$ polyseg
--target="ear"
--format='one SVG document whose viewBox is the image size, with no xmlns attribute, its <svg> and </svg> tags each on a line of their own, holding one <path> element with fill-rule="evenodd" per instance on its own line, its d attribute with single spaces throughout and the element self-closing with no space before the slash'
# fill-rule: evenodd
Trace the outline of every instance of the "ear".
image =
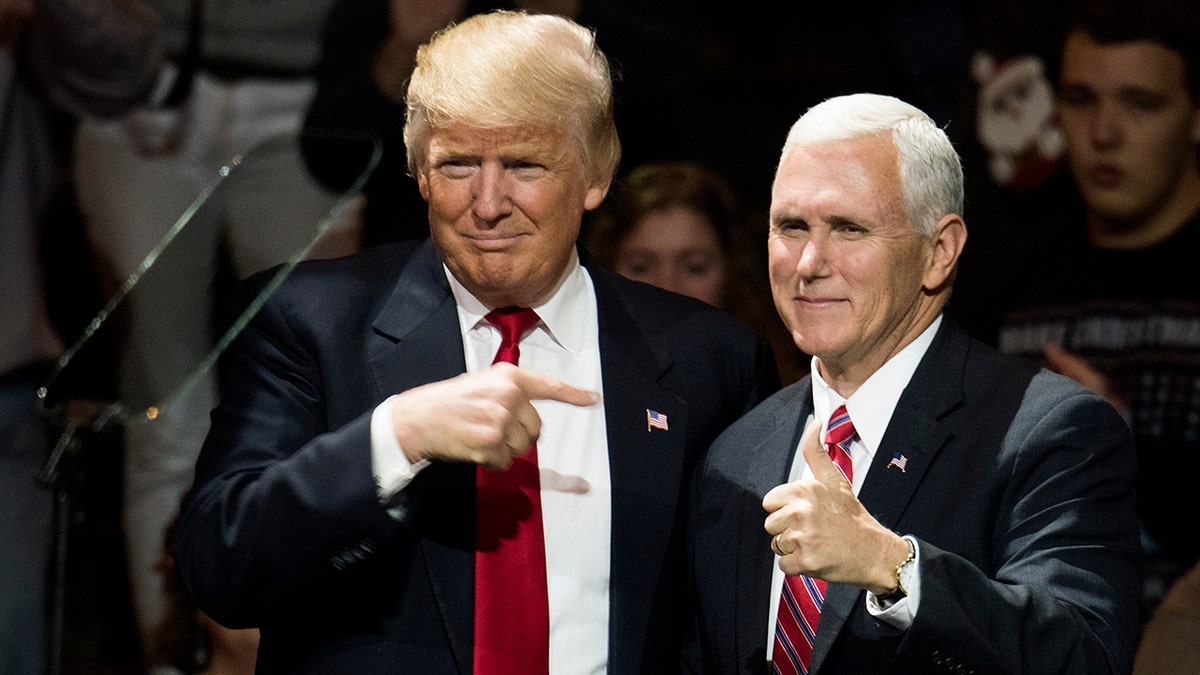
<svg viewBox="0 0 1200 675">
<path fill-rule="evenodd" d="M 423 199 L 427 202 L 429 201 L 429 187 L 428 174 L 423 166 L 416 171 L 415 177 L 418 183 L 419 191 Z"/>
<path fill-rule="evenodd" d="M 932 291 L 941 289 L 953 276 L 967 238 L 967 230 L 962 217 L 956 214 L 951 214 L 944 217 L 939 221 L 931 238 L 932 244 L 929 260 L 923 279 L 923 288 Z"/>
<path fill-rule="evenodd" d="M 611 184 L 611 177 L 603 181 L 595 183 L 590 186 L 585 196 L 584 206 L 585 210 L 593 210 L 601 204 L 607 194 Z"/>
</svg>

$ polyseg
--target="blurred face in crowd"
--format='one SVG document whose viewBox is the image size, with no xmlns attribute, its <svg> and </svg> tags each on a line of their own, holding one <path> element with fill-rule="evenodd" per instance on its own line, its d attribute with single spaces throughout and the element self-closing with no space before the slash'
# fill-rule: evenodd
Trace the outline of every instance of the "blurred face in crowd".
<svg viewBox="0 0 1200 675">
<path fill-rule="evenodd" d="M 432 239 L 448 269 L 474 295 L 491 308 L 513 305 L 530 306 L 547 295 L 571 262 L 583 212 L 601 204 L 609 184 L 596 184 L 587 178 L 579 154 L 566 129 L 519 126 L 492 129 L 453 125 L 431 133 L 425 158 L 416 175 L 420 191 L 428 203 Z"/>
<path fill-rule="evenodd" d="M 948 279 L 966 234 L 960 218 L 951 215 L 939 223 L 933 235 L 919 234 L 910 223 L 903 204 L 896 149 L 885 133 L 792 148 L 779 166 L 772 192 L 768 246 L 770 283 L 777 308 L 799 349 L 820 358 L 823 376 L 861 381 L 925 329 L 945 302 L 936 292 Z M 962 235 L 955 241 L 946 241 L 948 227 Z"/>
<path fill-rule="evenodd" d="M 704 216 L 693 209 L 681 205 L 649 212 L 635 225 L 619 246 L 614 267 L 616 272 L 626 277 L 699 299 L 718 307 L 723 305 L 723 295 L 727 273 L 725 255 L 713 224 Z"/>
<path fill-rule="evenodd" d="M 1101 45 L 1085 32 L 1072 32 L 1064 44 L 1058 113 L 1066 141 L 1067 159 L 1092 219 L 1107 227 L 1138 227 L 1183 197 L 1184 186 L 1196 184 L 1196 143 L 1200 141 L 1200 111 L 1185 87 L 1184 61 L 1178 53 L 1148 40 Z"/>
</svg>

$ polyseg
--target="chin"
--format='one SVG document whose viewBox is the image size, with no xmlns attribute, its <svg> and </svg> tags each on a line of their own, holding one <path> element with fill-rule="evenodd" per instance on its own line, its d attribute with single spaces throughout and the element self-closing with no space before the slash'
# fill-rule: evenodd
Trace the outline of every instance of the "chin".
<svg viewBox="0 0 1200 675">
<path fill-rule="evenodd" d="M 1145 217 L 1145 211 L 1132 204 L 1126 199 L 1114 199 L 1112 195 L 1103 195 L 1099 198 L 1085 199 L 1086 207 L 1089 213 L 1109 229 L 1127 229 L 1137 226 Z"/>
<path fill-rule="evenodd" d="M 791 333 L 792 340 L 801 351 L 807 354 L 816 355 L 829 350 L 830 346 L 829 341 L 817 339 L 812 331 L 808 331 L 793 329 Z"/>
</svg>

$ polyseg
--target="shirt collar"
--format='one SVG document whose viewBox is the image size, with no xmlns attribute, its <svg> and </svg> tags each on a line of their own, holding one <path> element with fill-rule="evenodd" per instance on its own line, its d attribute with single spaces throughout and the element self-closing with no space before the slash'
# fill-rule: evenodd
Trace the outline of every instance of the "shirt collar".
<svg viewBox="0 0 1200 675">
<path fill-rule="evenodd" d="M 580 353 L 587 345 L 587 306 L 586 299 L 591 291 L 588 275 L 580 263 L 577 252 L 572 251 L 571 259 L 549 296 L 530 308 L 535 310 L 541 320 L 540 326 L 561 347 L 574 354 Z M 466 289 L 443 263 L 443 267 L 458 309 L 460 324 L 464 335 L 469 331 L 487 323 L 484 318 L 490 310 Z"/>
<path fill-rule="evenodd" d="M 836 408 L 844 403 L 860 439 L 872 456 L 879 447 L 899 399 L 933 340 L 942 320 L 940 313 L 931 324 L 915 339 L 876 370 L 848 399 L 844 399 L 823 380 L 819 374 L 818 357 L 813 357 L 811 364 L 814 410 L 814 417 L 824 425 Z"/>
</svg>

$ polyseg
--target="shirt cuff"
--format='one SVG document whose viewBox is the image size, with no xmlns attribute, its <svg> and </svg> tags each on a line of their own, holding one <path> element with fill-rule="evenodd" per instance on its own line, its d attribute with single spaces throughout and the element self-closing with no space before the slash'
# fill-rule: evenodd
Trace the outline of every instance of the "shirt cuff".
<svg viewBox="0 0 1200 675">
<path fill-rule="evenodd" d="M 380 500 L 394 518 L 402 519 L 406 513 L 402 499 L 403 491 L 421 470 L 431 463 L 423 459 L 415 463 L 410 462 L 403 450 L 396 436 L 392 420 L 395 403 L 397 396 L 393 395 L 378 405 L 372 413 L 370 430 L 372 469 Z"/>
<path fill-rule="evenodd" d="M 878 599 L 876 595 L 868 590 L 866 594 L 866 607 L 870 615 L 900 630 L 906 630 L 912 625 L 919 607 L 921 582 L 920 565 L 920 547 L 918 541 L 912 536 L 906 535 L 902 537 L 912 544 L 915 552 L 913 564 L 914 573 L 911 580 L 911 587 L 906 587 L 906 596 L 898 601 L 885 607 Z"/>
</svg>

